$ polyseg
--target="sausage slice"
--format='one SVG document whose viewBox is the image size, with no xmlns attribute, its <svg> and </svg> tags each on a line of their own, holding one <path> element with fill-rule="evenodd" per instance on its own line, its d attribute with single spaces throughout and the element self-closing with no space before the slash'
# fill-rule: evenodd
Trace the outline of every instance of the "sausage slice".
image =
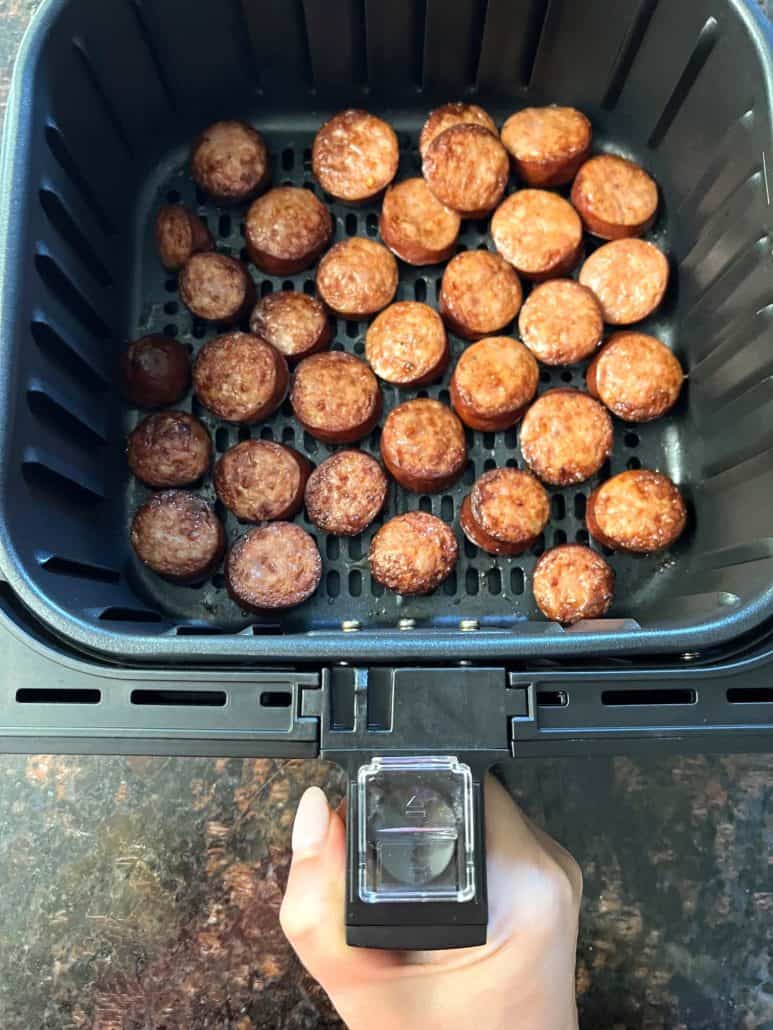
<svg viewBox="0 0 773 1030">
<path fill-rule="evenodd" d="M 332 220 L 328 210 L 309 189 L 292 187 L 279 187 L 271 190 L 253 202 L 246 216 L 245 231 L 246 249 L 255 265 L 269 275 L 291 275 L 310 267 L 329 244 L 333 230 Z"/>
<path fill-rule="evenodd" d="M 545 190 L 523 189 L 512 194 L 498 207 L 491 220 L 491 235 L 497 251 L 525 277 L 538 280 L 565 275 L 573 268 L 579 259 L 582 247 L 582 226 L 578 215 L 569 203 L 557 194 Z"/>
<path fill-rule="evenodd" d="M 434 138 L 423 156 L 423 175 L 430 189 L 440 202 L 458 212 L 462 218 L 482 218 L 494 209 L 503 196 L 509 173 L 508 156 L 497 136 L 479 124 L 453 124 Z"/>
<path fill-rule="evenodd" d="M 225 571 L 227 589 L 234 601 L 243 608 L 258 611 L 287 608 L 300 604 L 311 596 L 318 587 L 322 574 L 322 561 L 314 539 L 298 525 L 288 522 L 274 522 L 251 530 L 233 544 L 226 558 Z"/>
<path fill-rule="evenodd" d="M 655 220 L 658 204 L 658 190 L 655 181 L 638 164 L 614 155 L 604 154 L 592 158 L 582 165 L 572 186 L 571 201 L 579 213 L 587 230 L 593 234 L 608 240 L 641 235 L 651 227 Z"/>
<path fill-rule="evenodd" d="M 530 408 L 523 419 L 520 436 L 521 451 L 525 460 L 533 472 L 544 482 L 557 486 L 563 486 L 584 481 L 597 473 L 611 452 L 613 440 L 612 420 L 604 407 L 588 395 L 572 389 L 562 388 L 546 392 Z"/>
<path fill-rule="evenodd" d="M 522 291 L 519 279 L 513 268 L 502 258 L 487 251 L 474 250 L 460 253 L 449 262 L 443 275 L 438 303 L 439 311 L 450 330 L 464 339 L 475 340 L 497 333 L 514 319 L 521 305 Z"/>
<path fill-rule="evenodd" d="M 654 337 L 643 333 L 624 331 L 611 336 L 589 366 L 586 376 L 589 393 L 603 402 L 614 414 L 628 422 L 648 422 L 661 416 L 673 407 L 679 396 L 684 378 L 683 370 L 677 358 L 663 343 Z"/>
<path fill-rule="evenodd" d="M 605 322 L 614 325 L 626 325 L 641 321 L 653 313 L 662 301 L 669 280 L 669 265 L 665 254 L 653 244 L 639 239 L 622 239 L 605 244 L 588 257 L 580 269 L 579 282 L 593 291 L 601 305 Z"/>
<path fill-rule="evenodd" d="M 501 133 L 501 141 L 510 155 L 513 169 L 528 185 L 547 187 L 563 185 L 571 181 L 590 150 L 592 131 L 590 122 L 584 114 L 574 108 L 551 105 L 544 107 L 528 107 L 510 116 L 504 124 Z"/>
<path fill-rule="evenodd" d="M 323 189 L 334 197 L 349 203 L 361 203 L 378 195 L 393 179 L 397 171 L 399 160 L 399 148 L 396 134 L 388 123 L 364 110 L 348 109 L 337 114 L 319 129 L 314 139 L 312 150 L 312 170 Z"/>
<path fill-rule="evenodd" d="M 519 317 L 519 331 L 523 342 L 541 363 L 552 366 L 573 364 L 587 358 L 597 350 L 603 336 L 603 314 L 595 295 L 587 288 L 570 279 L 555 279 L 544 282 L 533 289 L 522 308 Z"/>
<path fill-rule="evenodd" d="M 296 419 L 316 438 L 328 443 L 351 443 L 367 435 L 377 425 L 382 409 L 382 400 L 377 380 L 366 363 L 354 356 L 337 351 L 312 355 L 301 362 L 295 370 L 290 398 Z"/>
<path fill-rule="evenodd" d="M 588 619 L 598 619 L 605 615 L 613 601 L 615 578 L 614 572 L 602 556 L 588 547 L 575 544 L 565 544 L 547 551 L 538 559 L 533 572 L 532 581 L 533 592 L 537 606 L 547 619 L 569 625 Z"/>
<path fill-rule="evenodd" d="M 613 549 L 638 553 L 646 553 L 669 548 L 678 538 L 686 526 L 686 507 L 680 491 L 668 477 L 653 471 L 641 469 L 626 471 L 606 481 L 593 491 L 587 501 L 586 520 L 590 534 L 601 543 Z"/>
<path fill-rule="evenodd" d="M 425 303 L 405 301 L 392 304 L 378 315 L 367 331 L 365 345 L 365 357 L 378 377 L 395 385 L 415 387 L 429 383 L 442 376 L 449 362 L 450 352 L 445 328 L 439 315 Z"/>
<path fill-rule="evenodd" d="M 548 522 L 550 511 L 549 497 L 540 483 L 530 473 L 507 467 L 490 470 L 478 479 L 463 503 L 460 514 L 461 527 L 470 541 L 488 553 L 499 555 L 515 555 L 527 550 L 538 538 Z"/>
<path fill-rule="evenodd" d="M 165 205 L 160 208 L 155 221 L 155 237 L 160 259 L 164 267 L 171 271 L 179 271 L 194 253 L 210 250 L 214 247 L 213 238 L 198 216 L 179 205 Z"/>
<path fill-rule="evenodd" d="M 450 408 L 438 401 L 427 398 L 418 398 L 399 405 L 390 412 L 385 421 L 380 441 L 382 459 L 391 475 L 406 489 L 419 493 L 433 493 L 446 489 L 458 480 L 462 474 L 467 460 L 467 448 L 462 424 Z"/>
<path fill-rule="evenodd" d="M 138 407 L 149 408 L 160 407 L 176 403 L 187 393 L 191 376 L 190 361 L 185 347 L 177 340 L 161 335 L 149 335 L 130 342 L 121 359 L 121 370 L 124 390 L 130 402 Z"/>
<path fill-rule="evenodd" d="M 245 318 L 255 303 L 256 297 L 255 285 L 247 269 L 234 258 L 213 251 L 194 254 L 185 265 L 180 273 L 179 290 L 181 300 L 194 315 L 206 321 L 216 322 L 226 325 L 233 325 Z"/>
<path fill-rule="evenodd" d="M 537 363 L 531 353 L 519 342 L 509 337 L 487 337 L 469 347 L 462 353 L 452 375 L 450 389 L 452 406 L 464 423 L 474 429 L 493 432 L 514 425 L 522 416 L 536 392 L 539 376 Z"/>
<path fill-rule="evenodd" d="M 385 307 L 393 300 L 398 287 L 398 268 L 394 257 L 383 245 L 361 237 L 353 237 L 335 244 L 323 257 L 318 267 L 316 278 L 317 288 L 322 299 L 332 311 L 344 318 L 356 320 L 370 316 Z"/>
<path fill-rule="evenodd" d="M 327 347 L 332 337 L 332 326 L 324 307 L 318 299 L 292 291 L 282 291 L 268 295 L 259 300 L 250 317 L 250 328 L 252 332 L 274 346 L 291 364 Z"/>
<path fill-rule="evenodd" d="M 382 509 L 386 501 L 388 480 L 379 463 L 369 455 L 361 451 L 345 450 L 336 453 L 321 463 L 311 474 L 306 485 L 305 500 L 309 520 L 323 530 L 336 535 L 355 536 L 364 531 L 373 521 Z"/>
<path fill-rule="evenodd" d="M 444 131 L 454 125 L 469 124 L 480 126 L 493 134 L 497 132 L 495 123 L 485 110 L 478 105 L 461 102 L 451 102 L 431 111 L 422 128 L 419 139 L 419 151 L 422 158 L 424 157 L 434 139 Z"/>
<path fill-rule="evenodd" d="M 221 418 L 233 422 L 250 424 L 267 418 L 281 405 L 286 396 L 289 383 L 289 374 L 285 358 L 268 343 L 251 334 L 234 332 L 217 337 L 205 343 L 198 355 L 193 372 L 194 388 L 200 402 Z"/>
<path fill-rule="evenodd" d="M 400 258 L 411 265 L 430 265 L 446 261 L 453 253 L 460 229 L 461 221 L 458 213 L 443 205 L 433 194 L 422 177 L 405 180 L 392 186 L 387 190 L 382 206 L 379 224 L 379 230 L 384 243 Z"/>
<path fill-rule="evenodd" d="M 177 411 L 168 411 L 151 415 L 142 420 L 129 435 L 127 447 L 127 457 L 130 470 L 140 480 L 154 488 L 178 487 L 188 485 L 200 479 L 208 469 L 211 460 L 212 448 L 210 437 L 202 423 L 191 414 Z"/>
<path fill-rule="evenodd" d="M 391 519 L 375 534 L 370 547 L 369 560 L 372 577 L 389 589 L 404 595 L 426 594 L 436 589 L 450 574 L 458 558 L 458 545 L 453 531 L 437 517 L 425 512 L 409 512 Z"/>
<path fill-rule="evenodd" d="M 237 121 L 219 121 L 208 127 L 193 144 L 191 159 L 191 174 L 196 185 L 222 204 L 234 204 L 244 201 L 266 189 L 270 181 L 270 167 L 268 150 L 262 136 L 248 124 Z"/>
<path fill-rule="evenodd" d="M 220 500 L 240 520 L 254 522 L 292 519 L 302 507 L 304 490 L 311 468 L 306 458 L 293 449 L 270 441 L 246 440 L 229 449 L 216 463 L 213 476 L 215 489 Z"/>
<path fill-rule="evenodd" d="M 132 521 L 130 533 L 131 544 L 141 561 L 159 575 L 174 582 L 185 583 L 194 582 L 205 577 L 217 567 L 225 548 L 225 535 L 222 525 L 210 506 L 196 494 L 182 490 L 171 490 L 155 494 L 137 510 Z"/>
</svg>

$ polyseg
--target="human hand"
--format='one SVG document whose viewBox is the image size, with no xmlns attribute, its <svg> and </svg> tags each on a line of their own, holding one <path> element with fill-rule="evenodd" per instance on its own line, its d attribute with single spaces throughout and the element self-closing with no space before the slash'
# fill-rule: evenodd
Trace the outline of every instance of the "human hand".
<svg viewBox="0 0 773 1030">
<path fill-rule="evenodd" d="M 293 859 L 280 917 L 283 930 L 307 970 L 323 986 L 350 1030 L 466 1030 L 475 1025 L 487 1030 L 577 1030 L 574 975 L 582 876 L 575 859 L 527 818 L 495 779 L 488 775 L 485 787 L 489 913 L 488 942 L 484 947 L 428 952 L 396 952 L 351 948 L 345 942 L 345 826 L 342 816 L 331 810 L 321 789 L 312 786 L 301 798 L 293 831 Z"/>
</svg>

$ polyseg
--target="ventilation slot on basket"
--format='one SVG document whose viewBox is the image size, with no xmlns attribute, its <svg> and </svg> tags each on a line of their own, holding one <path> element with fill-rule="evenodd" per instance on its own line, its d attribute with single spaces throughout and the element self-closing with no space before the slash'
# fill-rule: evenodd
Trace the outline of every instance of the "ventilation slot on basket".
<svg viewBox="0 0 773 1030">
<path fill-rule="evenodd" d="M 636 16 L 629 31 L 628 37 L 622 47 L 611 76 L 609 85 L 602 101 L 602 107 L 607 110 L 611 110 L 616 106 L 635 59 L 638 53 L 656 8 L 659 0 L 643 0 Z"/>
<path fill-rule="evenodd" d="M 262 691 L 260 695 L 260 706 L 267 708 L 289 708 L 292 700 L 292 695 L 290 691 Z"/>
<path fill-rule="evenodd" d="M 103 359 L 102 355 L 93 363 L 78 349 L 81 345 L 82 341 L 75 345 L 67 340 L 52 328 L 48 323 L 36 320 L 31 323 L 30 328 L 31 335 L 42 352 L 63 371 L 77 380 L 80 386 L 102 393 L 106 390 L 110 380 L 107 373 L 97 366 L 102 364 Z"/>
<path fill-rule="evenodd" d="M 55 467 L 55 463 L 31 455 L 23 461 L 22 468 L 24 479 L 29 485 L 47 492 L 55 502 L 67 501 L 79 504 L 94 504 L 104 500 L 104 494 L 99 486 L 94 483 L 89 483 L 78 476 L 77 472 Z"/>
<path fill-rule="evenodd" d="M 729 688 L 726 693 L 728 702 L 732 704 L 754 704 L 758 703 L 773 704 L 773 688 L 765 687 L 750 687 L 746 688 Z"/>
<path fill-rule="evenodd" d="M 650 706 L 695 704 L 697 700 L 697 694 L 695 690 L 687 688 L 679 689 L 654 689 L 624 690 L 614 690 L 602 691 L 601 698 L 603 704 L 609 706 Z"/>
<path fill-rule="evenodd" d="M 92 705 L 101 703 L 101 691 L 97 689 L 83 689 L 71 688 L 67 689 L 45 688 L 21 688 L 16 691 L 15 699 L 17 703 L 26 704 L 85 704 Z"/>
<path fill-rule="evenodd" d="M 73 40 L 73 50 L 79 60 L 87 79 L 98 99 L 108 122 L 113 129 L 118 140 L 129 158 L 134 158 L 133 148 L 111 101 L 97 75 L 91 60 L 80 41 Z"/>
<path fill-rule="evenodd" d="M 98 617 L 100 621 L 111 622 L 138 623 L 157 623 L 161 622 L 161 616 L 158 612 L 136 608 L 116 606 L 110 606 L 100 611 Z"/>
<path fill-rule="evenodd" d="M 41 188 L 39 195 L 41 205 L 51 224 L 70 247 L 98 283 L 105 288 L 113 284 L 112 276 L 104 263 L 83 233 L 57 194 L 46 188 Z"/>
<path fill-rule="evenodd" d="M 177 111 L 177 106 L 171 86 L 166 74 L 166 68 L 159 54 L 152 34 L 148 26 L 140 0 L 130 0 L 130 9 L 134 14 L 139 34 L 147 48 L 150 59 L 158 77 L 164 95 L 172 111 Z"/>
<path fill-rule="evenodd" d="M 75 443 L 88 450 L 105 444 L 106 438 L 104 434 L 85 421 L 41 387 L 32 387 L 27 390 L 27 400 L 30 412 L 69 442 Z"/>
<path fill-rule="evenodd" d="M 102 207 L 87 180 L 72 157 L 57 126 L 49 124 L 45 130 L 45 138 L 52 155 L 80 194 L 87 206 L 106 235 L 116 235 L 118 230 Z"/>
<path fill-rule="evenodd" d="M 145 689 L 139 689 L 131 691 L 130 698 L 132 705 L 146 706 L 203 707 L 224 707 L 227 702 L 227 695 L 225 691 L 213 690 L 203 690 Z"/>
<path fill-rule="evenodd" d="M 569 697 L 567 692 L 563 690 L 543 690 L 536 693 L 536 702 L 538 707 L 566 707 L 569 703 Z"/>
<path fill-rule="evenodd" d="M 550 4 L 550 0 L 534 0 L 526 28 L 521 69 L 521 83 L 527 87 L 531 82 L 536 64 L 541 40 L 546 24 Z"/>
<path fill-rule="evenodd" d="M 50 255 L 37 253 L 34 260 L 36 268 L 43 282 L 76 319 L 90 332 L 99 337 L 105 339 L 109 337 L 110 331 L 106 324 Z"/>
<path fill-rule="evenodd" d="M 648 145 L 654 149 L 660 145 L 708 59 L 718 39 L 718 22 L 712 15 L 706 22 L 700 31 L 696 45 L 655 127 L 649 136 Z"/>
<path fill-rule="evenodd" d="M 39 559 L 40 566 L 48 572 L 53 574 L 80 579 L 84 579 L 108 583 L 118 583 L 120 579 L 120 572 L 114 569 L 67 558 L 59 555 L 53 555 Z"/>
</svg>

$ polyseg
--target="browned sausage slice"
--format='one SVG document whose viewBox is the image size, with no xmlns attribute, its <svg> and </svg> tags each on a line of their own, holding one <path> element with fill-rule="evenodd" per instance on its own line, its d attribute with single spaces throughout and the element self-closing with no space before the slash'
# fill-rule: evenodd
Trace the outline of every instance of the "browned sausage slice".
<svg viewBox="0 0 773 1030">
<path fill-rule="evenodd" d="M 387 248 L 371 240 L 359 237 L 352 237 L 333 246 L 320 261 L 316 277 L 317 288 L 322 299 L 333 312 L 345 318 L 357 320 L 373 314 L 385 307 L 393 300 L 398 287 L 398 270 L 396 261 Z"/>
<path fill-rule="evenodd" d="M 427 398 L 418 398 L 399 405 L 391 411 L 385 421 L 380 441 L 382 458 L 389 472 L 406 489 L 419 493 L 433 493 L 446 489 L 458 480 L 463 473 L 467 458 L 466 440 L 461 422 L 450 408 L 438 401 Z"/>
<path fill-rule="evenodd" d="M 395 385 L 415 387 L 429 383 L 442 376 L 448 364 L 450 353 L 445 327 L 438 313 L 424 303 L 407 301 L 392 304 L 378 315 L 367 331 L 365 346 L 365 357 L 378 377 Z"/>
<path fill-rule="evenodd" d="M 538 280 L 565 275 L 573 268 L 579 259 L 582 247 L 582 226 L 578 215 L 568 202 L 556 194 L 545 190 L 523 189 L 512 194 L 498 207 L 491 220 L 491 234 L 497 251 L 525 277 Z"/>
<path fill-rule="evenodd" d="M 513 169 L 526 183 L 536 186 L 557 186 L 570 182 L 590 150 L 592 131 L 590 122 L 583 113 L 573 108 L 551 105 L 544 107 L 528 107 L 510 116 L 504 124 L 501 133 L 501 139 L 511 158 Z"/>
<path fill-rule="evenodd" d="M 464 339 L 475 340 L 499 332 L 515 318 L 521 305 L 522 293 L 520 282 L 512 266 L 496 254 L 476 250 L 459 253 L 448 265 L 443 275 L 438 303 L 439 311 L 451 331 Z"/>
<path fill-rule="evenodd" d="M 643 235 L 654 223 L 658 205 L 658 192 L 656 183 L 639 165 L 617 156 L 605 154 L 591 158 L 580 169 L 572 186 L 571 201 L 579 213 L 587 230 L 600 237 L 610 240 Z"/>
<path fill-rule="evenodd" d="M 668 261 L 664 253 L 651 243 L 637 239 L 621 239 L 602 246 L 587 258 L 580 271 L 579 282 L 593 291 L 601 305 L 605 322 L 614 325 L 624 325 L 639 322 L 654 312 L 661 303 L 668 283 L 669 273 Z"/>
<path fill-rule="evenodd" d="M 677 358 L 662 342 L 652 336 L 638 332 L 624 331 L 611 336 L 587 369 L 587 386 L 591 395 L 602 401 L 614 414 L 628 422 L 648 422 L 661 416 L 673 407 L 679 396 L 684 378 L 683 370 Z"/>
<path fill-rule="evenodd" d="M 430 265 L 446 261 L 453 253 L 460 229 L 461 221 L 459 215 L 441 203 L 430 190 L 423 178 L 410 178 L 390 187 L 387 191 L 383 202 L 379 225 L 379 231 L 385 243 L 399 258 L 412 265 Z"/>
<path fill-rule="evenodd" d="M 226 204 L 239 203 L 266 189 L 270 181 L 270 167 L 268 150 L 262 136 L 249 125 L 238 121 L 219 121 L 208 127 L 193 144 L 191 160 L 191 172 L 194 183 L 216 200 Z"/>
<path fill-rule="evenodd" d="M 345 450 L 338 452 L 324 461 L 312 472 L 306 485 L 305 500 L 309 520 L 326 532 L 338 535 L 353 536 L 360 534 L 372 523 L 382 509 L 386 500 L 388 480 L 379 463 L 369 455 L 361 451 Z"/>
<path fill-rule="evenodd" d="M 266 295 L 258 302 L 250 318 L 250 328 L 252 332 L 274 346 L 291 364 L 327 347 L 332 337 L 331 322 L 324 307 L 318 299 L 291 290 Z"/>
<path fill-rule="evenodd" d="M 686 507 L 679 490 L 669 478 L 657 472 L 642 469 L 626 471 L 606 481 L 593 491 L 587 502 L 586 519 L 589 532 L 599 542 L 612 549 L 640 553 L 657 551 L 671 546 L 683 532 L 686 524 Z"/>
<path fill-rule="evenodd" d="M 572 389 L 562 388 L 546 392 L 529 409 L 522 422 L 520 440 L 523 457 L 533 472 L 544 482 L 558 486 L 563 486 L 584 481 L 599 471 L 612 449 L 613 433 L 611 418 L 604 407 L 588 395 Z"/>
<path fill-rule="evenodd" d="M 295 370 L 290 398 L 296 418 L 312 436 L 329 443 L 351 443 L 369 434 L 380 418 L 382 407 L 381 395 L 377 380 L 366 363 L 354 356 L 340 352 L 328 352 L 313 355 L 300 363 Z"/>
<path fill-rule="evenodd" d="M 328 210 L 309 189 L 292 187 L 279 187 L 271 190 L 253 202 L 246 216 L 245 231 L 246 248 L 251 259 L 259 269 L 271 275 L 291 275 L 310 267 L 329 244 L 333 229 L 332 220 Z"/>
<path fill-rule="evenodd" d="M 508 156 L 498 138 L 487 129 L 474 124 L 457 124 L 445 130 L 435 137 L 424 155 L 422 168 L 424 177 L 430 189 L 440 202 L 458 212 L 462 218 L 482 218 L 494 209 L 503 196 L 509 173 Z"/>
<path fill-rule="evenodd" d="M 478 105 L 461 102 L 452 102 L 435 109 L 430 113 L 421 130 L 419 141 L 419 151 L 422 159 L 435 138 L 447 129 L 455 125 L 470 124 L 482 127 L 493 134 L 497 132 L 495 123 L 485 110 Z"/>
<path fill-rule="evenodd" d="M 539 376 L 537 363 L 531 353 L 519 342 L 510 337 L 487 337 L 469 347 L 462 353 L 452 375 L 450 386 L 451 402 L 455 410 L 464 423 L 474 429 L 493 432 L 514 425 L 522 416 L 536 392 Z"/>
<path fill-rule="evenodd" d="M 200 402 L 224 420 L 240 423 L 254 423 L 269 417 L 282 403 L 287 393 L 290 378 L 287 365 L 282 355 L 266 342 L 251 334 L 235 332 L 217 337 L 204 345 L 198 355 L 193 372 L 194 388 Z"/>
<path fill-rule="evenodd" d="M 299 604 L 308 599 L 318 587 L 322 574 L 322 561 L 314 539 L 298 525 L 288 522 L 275 522 L 250 530 L 234 544 L 227 556 L 225 570 L 227 588 L 233 600 L 243 608 L 257 611 L 288 608 Z"/>
<path fill-rule="evenodd" d="M 468 504 L 462 506 L 462 527 L 470 540 L 490 554 L 518 554 L 529 548 L 535 542 L 546 526 L 550 512 L 550 499 L 540 483 L 530 473 L 507 467 L 490 470 L 477 479 L 467 499 Z"/>
<path fill-rule="evenodd" d="M 348 109 L 337 114 L 321 127 L 315 137 L 312 149 L 312 170 L 323 189 L 334 197 L 349 203 L 360 203 L 376 196 L 391 182 L 397 171 L 399 160 L 399 148 L 396 134 L 388 123 L 364 110 Z"/>
<path fill-rule="evenodd" d="M 229 449 L 216 464 L 213 478 L 216 491 L 221 501 L 240 520 L 254 522 L 292 519 L 302 507 L 304 490 L 311 468 L 306 458 L 291 448 L 270 441 L 246 440 Z"/>
<path fill-rule="evenodd" d="M 206 430 L 199 420 L 185 412 L 170 411 L 153 414 L 142 420 L 128 436 L 127 457 L 130 470 L 139 479 L 154 488 L 179 487 L 193 483 L 202 477 L 209 467 L 212 451 L 211 440 Z"/>
<path fill-rule="evenodd" d="M 532 578 L 533 593 L 538 608 L 550 620 L 570 625 L 582 620 L 603 618 L 613 601 L 615 576 L 613 571 L 601 555 L 587 547 L 575 544 L 565 544 L 545 552 L 536 563 Z"/>
<path fill-rule="evenodd" d="M 210 250 L 215 246 L 211 235 L 199 217 L 180 205 L 165 205 L 158 212 L 155 224 L 155 236 L 160 259 L 165 268 L 171 271 L 178 271 L 195 252 Z"/>
<path fill-rule="evenodd" d="M 203 252 L 192 256 L 180 272 L 179 288 L 180 298 L 188 309 L 198 318 L 227 325 L 234 325 L 245 317 L 255 304 L 256 294 L 254 283 L 247 269 L 237 260 L 217 252 Z"/>
<path fill-rule="evenodd" d="M 130 535 L 131 543 L 140 560 L 160 576 L 179 583 L 195 582 L 212 572 L 217 566 L 224 551 L 225 537 L 222 525 L 210 506 L 195 494 L 182 490 L 170 490 L 155 494 L 137 510 L 132 521 Z"/>
<path fill-rule="evenodd" d="M 188 390 L 191 375 L 190 362 L 186 349 L 179 341 L 162 335 L 149 335 L 130 342 L 121 359 L 121 367 L 124 390 L 129 400 L 136 406 L 146 408 L 160 407 L 178 402 Z"/>
<path fill-rule="evenodd" d="M 409 512 L 391 519 L 377 532 L 372 541 L 369 554 L 370 567 L 373 578 L 391 590 L 404 595 L 426 594 L 436 589 L 450 574 L 458 558 L 458 545 L 452 530 L 436 516 L 422 512 Z"/>
<path fill-rule="evenodd" d="M 519 315 L 519 331 L 523 342 L 540 362 L 550 366 L 573 364 L 586 358 L 595 352 L 601 341 L 603 333 L 603 314 L 595 295 L 587 288 L 570 279 L 553 279 L 545 282 L 534 288 L 524 304 Z"/>
</svg>

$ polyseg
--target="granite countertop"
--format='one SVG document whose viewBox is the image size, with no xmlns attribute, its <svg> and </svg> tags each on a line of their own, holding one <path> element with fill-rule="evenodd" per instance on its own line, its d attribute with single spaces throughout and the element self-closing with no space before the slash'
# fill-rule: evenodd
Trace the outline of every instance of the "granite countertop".
<svg viewBox="0 0 773 1030">
<path fill-rule="evenodd" d="M 206 1030 L 307 1030 L 341 1026 L 321 990 L 307 977 L 285 943 L 276 919 L 287 867 L 291 821 L 298 798 L 308 784 L 319 783 L 337 800 L 343 783 L 337 769 L 321 762 L 123 757 L 37 757 L 0 757 L 0 1030 Z M 773 760 L 760 756 L 571 759 L 514 763 L 502 770 L 514 794 L 533 817 L 577 856 L 586 877 L 578 958 L 578 987 L 583 1026 L 601 1030 L 684 1028 L 694 1030 L 773 1030 L 771 849 Z M 23 28 L 40 0 L 0 0 L 0 96 L 4 103 L 9 71 Z"/>
</svg>

